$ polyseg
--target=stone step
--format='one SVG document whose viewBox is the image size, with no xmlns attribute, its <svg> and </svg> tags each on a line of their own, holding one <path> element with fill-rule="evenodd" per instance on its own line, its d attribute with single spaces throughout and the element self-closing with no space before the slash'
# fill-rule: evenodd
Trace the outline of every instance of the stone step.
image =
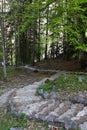
<svg viewBox="0 0 87 130">
<path fill-rule="evenodd" d="M 46 101 L 48 100 L 44 101 L 44 102 L 40 107 L 38 113 L 41 112 L 42 112 L 42 110 L 46 108 L 48 105 L 49 104 L 53 103 L 52 102 L 51 100 Z"/>
<path fill-rule="evenodd" d="M 59 116 L 59 119 L 64 120 L 64 121 L 69 120 L 73 117 L 74 119 L 74 117 L 79 111 L 83 109 L 83 105 L 81 104 L 72 104 L 70 107 L 70 109 L 67 109 L 67 111 L 63 113 L 63 114 Z"/>
<path fill-rule="evenodd" d="M 78 123 L 79 124 L 81 124 L 87 120 L 87 107 L 83 107 L 83 109 L 77 113 L 77 115 L 75 117 L 71 118 L 71 120 Z"/>
<path fill-rule="evenodd" d="M 59 107 L 55 109 L 55 111 L 57 115 L 56 116 L 58 117 L 64 113 L 70 108 L 71 104 L 70 102 L 62 102 L 59 106 Z"/>
<path fill-rule="evenodd" d="M 22 112 L 25 113 L 27 114 L 25 115 L 31 116 L 33 114 L 38 113 L 39 109 L 42 105 L 47 103 L 47 101 L 42 101 L 39 103 L 40 102 L 32 103 L 27 105 L 25 109 L 24 107 Z"/>
<path fill-rule="evenodd" d="M 74 124 L 74 126 L 79 125 L 81 129 L 82 130 L 87 130 L 87 106 L 83 106 L 85 105 L 78 102 L 72 102 L 67 100 L 50 99 L 42 99 L 41 96 L 36 96 L 36 90 L 38 86 L 39 85 L 43 83 L 47 80 L 47 78 L 44 79 L 39 82 L 36 82 L 31 85 L 26 86 L 23 88 L 18 89 L 15 94 L 12 98 L 12 102 L 14 105 L 16 109 L 19 113 L 24 113 L 28 116 L 34 119 L 36 118 L 45 121 L 50 122 L 57 123 L 61 122 L 63 126 L 64 124 L 65 126 L 65 128 L 71 128 Z M 60 74 L 55 74 L 55 75 L 48 79 L 53 80 Z M 82 129 L 85 128 L 86 126 L 86 129 Z M 63 73 L 62 71 L 61 75 Z"/>
<path fill-rule="evenodd" d="M 87 122 L 83 122 L 85 123 L 79 125 L 80 129 L 83 130 L 87 130 Z"/>
<path fill-rule="evenodd" d="M 35 102 L 39 101 L 37 102 L 41 101 L 41 97 L 39 97 L 31 95 L 30 96 L 26 98 L 26 95 L 22 96 L 23 97 L 19 96 L 15 96 L 14 99 L 14 101 L 15 105 L 16 103 L 20 103 L 24 105 L 25 103 L 28 104 L 26 103 L 32 104 L 30 103 L 37 101 Z"/>
<path fill-rule="evenodd" d="M 38 119 L 39 116 L 43 116 L 46 117 L 49 113 L 50 111 L 54 110 L 55 106 L 54 103 L 55 105 L 55 100 L 53 100 L 49 103 L 48 101 L 47 107 L 46 105 L 42 110 L 42 111 L 39 112 L 38 110 L 38 113 L 35 115 Z M 41 109 L 41 108 L 40 107 L 40 109 Z"/>
</svg>

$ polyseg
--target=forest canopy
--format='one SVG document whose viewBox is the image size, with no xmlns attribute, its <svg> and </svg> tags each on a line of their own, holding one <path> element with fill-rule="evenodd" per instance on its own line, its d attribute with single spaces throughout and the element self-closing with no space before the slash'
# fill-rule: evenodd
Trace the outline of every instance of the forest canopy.
<svg viewBox="0 0 87 130">
<path fill-rule="evenodd" d="M 39 0 L 1 0 L 0 3 L 0 21 L 1 27 L 0 36 L 0 58 L 1 62 L 3 60 L 5 64 L 9 65 L 30 64 L 34 65 L 34 63 L 40 61 L 44 59 L 52 58 L 53 59 L 58 57 L 62 55 L 64 59 L 76 58 L 80 61 L 84 59 L 85 59 L 87 51 L 87 0 L 55 0 L 43 0 L 45 1 Z"/>
</svg>

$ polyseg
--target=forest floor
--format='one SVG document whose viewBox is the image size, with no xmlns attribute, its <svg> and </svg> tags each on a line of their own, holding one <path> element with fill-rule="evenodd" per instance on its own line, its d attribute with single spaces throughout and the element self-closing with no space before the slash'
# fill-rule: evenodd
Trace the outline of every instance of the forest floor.
<svg viewBox="0 0 87 130">
<path fill-rule="evenodd" d="M 86 72 L 87 71 L 87 67 L 83 69 L 84 68 L 81 68 L 78 60 L 72 60 L 74 59 L 70 60 L 56 59 L 47 59 L 49 60 L 45 60 L 41 62 L 36 63 L 36 65 L 38 68 L 47 69 L 59 70 L 70 71 L 81 71 Z"/>
<path fill-rule="evenodd" d="M 44 78 L 47 77 L 51 76 L 53 73 L 50 73 L 46 72 L 48 73 L 44 72 L 34 72 L 24 69 L 15 69 L 13 66 L 10 71 L 12 70 L 12 72 L 8 72 L 7 76 L 7 80 L 3 80 L 0 76 L 0 95 L 1 95 L 6 92 L 10 90 L 11 89 L 16 88 L 20 88 L 21 86 L 21 88 L 27 85 L 34 83 L 35 81 L 39 81 Z"/>
<path fill-rule="evenodd" d="M 8 91 L 12 90 L 10 89 L 18 88 L 22 88 L 27 85 L 32 84 L 37 81 L 37 82 L 47 77 L 49 77 L 55 73 L 51 72 L 42 72 L 32 71 L 25 69 L 19 69 L 21 68 L 15 69 L 15 67 L 8 67 L 7 70 L 8 77 L 7 80 L 3 80 L 2 76 L 2 72 L 0 72 L 0 96 Z M 87 68 L 83 69 L 80 68 L 78 61 L 74 60 L 66 61 L 61 59 L 61 60 L 56 59 L 54 60 L 46 60 L 35 64 L 35 68 L 36 67 L 40 69 L 47 69 L 58 70 L 73 71 L 77 71 L 82 72 L 80 71 L 87 72 Z M 40 129 L 40 130 L 44 130 L 46 126 L 43 126 L 43 124 L 38 122 L 36 122 L 36 125 L 35 122 L 34 123 L 32 122 L 31 124 L 31 122 L 29 123 L 30 127 L 33 127 L 31 130 L 36 130 L 36 126 L 35 125 L 42 127 Z M 0 109 L 0 116 L 4 117 L 2 118 L 3 120 L 7 117 L 6 116 L 2 114 L 3 110 L 1 111 Z M 34 126 L 31 126 L 32 124 L 33 123 L 33 125 Z M 7 119 L 10 120 L 10 119 L 11 118 Z M 4 122 L 3 125 L 5 125 Z M 3 128 L 2 130 L 4 130 Z M 1 69 L 2 71 L 2 68 Z"/>
<path fill-rule="evenodd" d="M 38 72 L 30 71 L 26 69 L 15 69 L 15 67 L 8 67 L 7 70 L 7 78 L 6 82 L 5 79 L 4 81 L 2 77 L 2 73 L 0 70 L 0 95 L 5 92 L 11 89 L 12 88 L 19 87 L 17 88 L 25 86 L 29 84 L 31 84 L 36 81 L 39 81 L 44 78 L 47 77 L 51 76 L 54 73 L 49 72 L 51 73 L 47 72 Z M 78 71 L 76 72 L 80 71 L 87 72 L 87 68 L 83 69 L 81 69 L 79 64 L 77 60 L 72 60 L 68 61 L 60 59 L 56 59 L 52 60 L 47 60 L 36 63 L 35 66 L 36 67 L 40 69 L 58 70 L 71 71 Z M 2 68 L 0 68 L 1 69 L 2 71 Z"/>
<path fill-rule="evenodd" d="M 36 81 L 39 81 L 44 78 L 47 77 L 51 76 L 54 73 L 49 72 L 51 73 L 47 72 L 38 72 L 30 71 L 26 69 L 16 69 L 13 67 L 8 67 L 7 72 L 7 78 L 6 82 L 4 79 L 3 81 L 2 74 L 1 70 L 0 72 L 0 95 L 5 92 L 11 89 L 12 88 L 19 87 L 17 88 L 25 86 L 29 84 L 31 84 Z M 68 61 L 60 59 L 55 59 L 53 60 L 46 60 L 36 63 L 35 66 L 36 67 L 40 69 L 44 69 L 49 70 L 47 69 L 51 70 L 49 69 L 54 70 L 58 70 L 71 71 L 75 72 L 73 71 L 79 72 L 77 71 L 87 72 L 87 68 L 83 69 L 81 69 L 79 64 L 77 60 L 70 60 Z M 2 71 L 2 68 L 1 69 Z"/>
</svg>

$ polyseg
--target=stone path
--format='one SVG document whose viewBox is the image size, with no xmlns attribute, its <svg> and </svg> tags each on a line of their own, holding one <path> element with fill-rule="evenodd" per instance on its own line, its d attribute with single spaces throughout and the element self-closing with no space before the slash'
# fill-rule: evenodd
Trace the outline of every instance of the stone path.
<svg viewBox="0 0 87 130">
<path fill-rule="evenodd" d="M 44 69 L 40 68 L 40 69 L 36 67 L 33 67 L 26 65 L 25 66 L 21 66 L 21 68 L 22 68 L 33 71 L 40 72 L 52 72 L 60 74 L 61 73 L 61 70 L 49 69 Z M 71 73 L 78 74 L 83 75 L 81 74 L 87 75 L 87 72 L 85 72 L 79 71 L 81 72 L 77 71 L 62 71 L 63 72 L 69 73 L 73 74 Z"/>
<path fill-rule="evenodd" d="M 0 97 L 0 107 L 5 103 L 8 101 L 9 104 L 12 112 L 17 114 L 24 113 L 28 116 L 33 119 L 36 119 L 45 121 L 50 122 L 55 125 L 60 124 L 58 125 L 62 125 L 66 130 L 74 129 L 78 126 L 79 126 L 81 130 L 87 130 L 87 106 L 84 106 L 84 104 L 78 103 L 72 103 L 72 102 L 68 100 L 60 101 L 62 100 L 48 99 L 44 100 L 41 96 L 37 96 L 36 94 L 36 90 L 38 86 L 39 85 L 45 82 L 48 78 L 46 78 L 38 82 L 35 82 L 31 85 L 25 86 L 24 88 L 14 89 L 9 92 L 5 94 Z M 65 72 L 61 71 L 57 73 L 49 78 L 50 80 L 54 80 L 57 77 L 64 73 Z"/>
</svg>

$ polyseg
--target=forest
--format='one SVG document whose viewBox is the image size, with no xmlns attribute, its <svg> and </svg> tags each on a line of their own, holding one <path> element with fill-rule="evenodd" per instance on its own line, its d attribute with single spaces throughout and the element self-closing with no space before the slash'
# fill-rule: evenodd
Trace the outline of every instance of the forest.
<svg viewBox="0 0 87 130">
<path fill-rule="evenodd" d="M 0 0 L 0 130 L 87 130 L 87 0 Z"/>
<path fill-rule="evenodd" d="M 84 68 L 87 64 L 87 0 L 56 0 L 25 0 L 0 0 L 0 60 L 3 65 L 3 67 L 5 78 L 6 76 L 6 66 L 11 65 L 9 66 L 14 66 L 29 64 L 33 65 L 37 62 L 39 62 L 43 60 L 59 58 L 62 57 L 64 60 L 77 59 L 82 67 Z"/>
</svg>

